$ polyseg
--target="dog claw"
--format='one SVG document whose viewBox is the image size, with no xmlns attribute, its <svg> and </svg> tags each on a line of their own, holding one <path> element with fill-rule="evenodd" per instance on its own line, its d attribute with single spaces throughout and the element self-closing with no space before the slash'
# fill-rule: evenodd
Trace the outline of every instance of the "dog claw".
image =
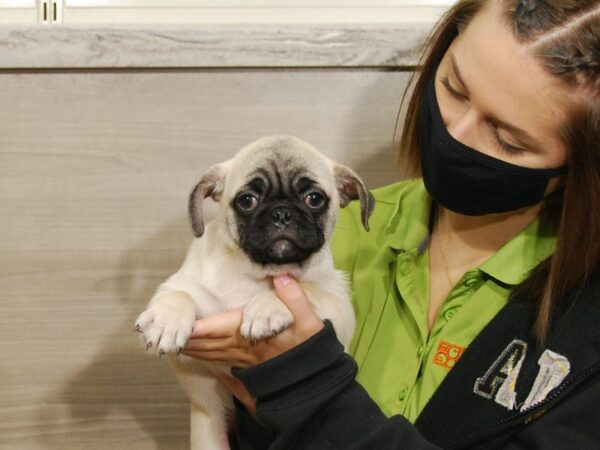
<svg viewBox="0 0 600 450">
<path fill-rule="evenodd" d="M 162 350 L 160 350 L 159 353 L 159 359 L 163 357 L 162 356 L 166 353 Z"/>
<path fill-rule="evenodd" d="M 133 331 L 140 333 L 142 332 L 141 327 L 137 324 L 136 324 L 133 329 Z"/>
<path fill-rule="evenodd" d="M 146 350 L 150 349 L 152 346 L 152 342 L 148 342 L 146 345 Z"/>
</svg>

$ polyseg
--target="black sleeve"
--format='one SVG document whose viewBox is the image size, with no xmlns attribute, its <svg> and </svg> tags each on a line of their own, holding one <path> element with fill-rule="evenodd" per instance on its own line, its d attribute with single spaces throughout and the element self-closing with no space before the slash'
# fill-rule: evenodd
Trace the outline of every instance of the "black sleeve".
<svg viewBox="0 0 600 450">
<path fill-rule="evenodd" d="M 240 405 L 236 403 L 236 423 L 237 447 L 241 449 L 370 449 L 397 449 L 410 450 L 439 448 L 425 440 L 414 426 L 400 415 L 388 419 L 360 385 L 354 380 L 357 370 L 356 362 L 344 352 L 329 321 L 325 321 L 323 330 L 290 351 L 262 364 L 246 369 L 233 369 L 232 374 L 243 382 L 257 402 L 256 419 L 249 415 Z"/>
</svg>

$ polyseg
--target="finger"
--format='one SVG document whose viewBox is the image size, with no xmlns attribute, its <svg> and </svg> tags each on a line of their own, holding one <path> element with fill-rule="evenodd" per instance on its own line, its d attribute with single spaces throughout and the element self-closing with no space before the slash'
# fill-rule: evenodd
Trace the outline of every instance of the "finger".
<svg viewBox="0 0 600 450">
<path fill-rule="evenodd" d="M 224 374 L 219 376 L 220 379 L 223 383 L 232 393 L 246 408 L 250 413 L 254 415 L 256 411 L 256 402 L 252 397 L 243 383 L 239 380 L 230 376 Z"/>
<path fill-rule="evenodd" d="M 185 350 L 196 351 L 207 351 L 226 350 L 224 349 L 239 347 L 237 340 L 230 336 L 223 338 L 193 338 L 188 341 L 184 347 Z"/>
<path fill-rule="evenodd" d="M 199 351 L 193 350 L 183 350 L 181 354 L 197 359 L 199 359 L 217 364 L 232 367 L 240 367 L 244 368 L 257 363 L 252 355 L 249 354 L 237 349 L 230 349 L 228 350 Z"/>
<path fill-rule="evenodd" d="M 182 350 L 181 354 L 193 358 L 198 359 L 220 365 L 227 365 L 231 363 L 226 356 L 222 351 L 200 351 L 186 350 Z"/>
<path fill-rule="evenodd" d="M 322 325 L 321 321 L 314 311 L 304 291 L 297 281 L 288 275 L 284 275 L 273 278 L 274 287 L 278 297 L 286 305 L 293 315 L 295 320 L 300 321 L 317 322 Z"/>
<path fill-rule="evenodd" d="M 241 326 L 243 310 L 241 309 L 236 309 L 197 320 L 191 335 L 190 338 L 219 338 L 231 336 L 235 336 Z"/>
</svg>

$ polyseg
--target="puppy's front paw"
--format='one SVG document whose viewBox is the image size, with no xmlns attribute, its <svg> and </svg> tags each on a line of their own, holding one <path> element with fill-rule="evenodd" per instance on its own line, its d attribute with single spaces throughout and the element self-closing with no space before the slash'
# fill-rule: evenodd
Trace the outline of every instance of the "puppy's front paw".
<svg viewBox="0 0 600 450">
<path fill-rule="evenodd" d="M 135 329 L 141 333 L 148 349 L 153 347 L 160 354 L 179 351 L 184 347 L 190 336 L 195 323 L 195 306 L 192 300 L 186 293 L 166 293 L 147 309 L 139 315 L 135 323 Z"/>
<path fill-rule="evenodd" d="M 276 295 L 274 291 L 267 291 L 256 296 L 244 310 L 242 324 L 240 330 L 242 337 L 249 340 L 256 341 L 276 335 L 293 323 L 293 316 L 289 310 Z"/>
</svg>

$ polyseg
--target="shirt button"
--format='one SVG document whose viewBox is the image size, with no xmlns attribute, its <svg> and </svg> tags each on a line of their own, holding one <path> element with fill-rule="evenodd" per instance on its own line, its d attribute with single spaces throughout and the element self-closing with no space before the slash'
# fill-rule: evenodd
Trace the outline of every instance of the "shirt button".
<svg viewBox="0 0 600 450">
<path fill-rule="evenodd" d="M 445 316 L 446 321 L 448 321 L 452 319 L 456 313 L 456 309 L 448 309 L 444 314 L 444 318 Z"/>
<path fill-rule="evenodd" d="M 398 395 L 398 399 L 401 401 L 404 401 L 406 397 L 407 393 L 407 388 L 401 388 Z"/>
<path fill-rule="evenodd" d="M 422 345 L 420 346 L 419 347 L 417 351 L 417 357 L 421 357 L 423 353 L 423 347 Z"/>
<path fill-rule="evenodd" d="M 470 278 L 466 280 L 465 281 L 464 283 L 466 287 L 471 287 L 478 282 L 477 278 Z"/>
</svg>

